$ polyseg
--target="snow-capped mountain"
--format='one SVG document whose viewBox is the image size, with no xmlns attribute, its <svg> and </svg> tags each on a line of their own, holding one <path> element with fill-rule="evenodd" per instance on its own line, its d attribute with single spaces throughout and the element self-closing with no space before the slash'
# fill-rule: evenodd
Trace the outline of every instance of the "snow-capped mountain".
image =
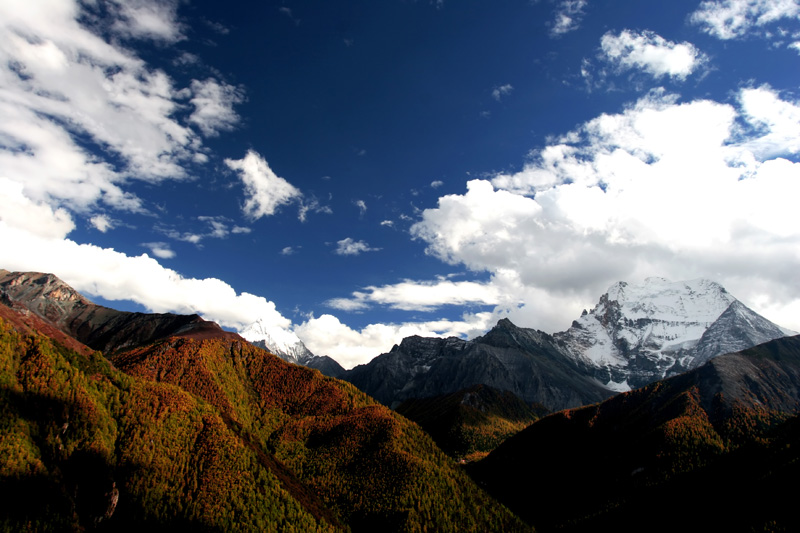
<svg viewBox="0 0 800 533">
<path fill-rule="evenodd" d="M 320 370 L 323 374 L 337 378 L 344 370 L 336 361 L 327 356 L 318 356 L 312 353 L 293 332 L 276 326 L 267 326 L 262 320 L 258 320 L 240 332 L 240 335 L 253 344 L 267 350 L 288 362 Z"/>
<path fill-rule="evenodd" d="M 314 354 L 310 351 L 294 333 L 285 329 L 275 326 L 270 326 L 260 319 L 255 322 L 243 330 L 239 332 L 241 336 L 250 342 L 259 346 L 265 349 L 287 361 L 296 364 L 304 364 L 306 360 L 313 358 Z"/>
<path fill-rule="evenodd" d="M 614 390 L 627 390 L 698 367 L 717 355 L 740 350 L 790 334 L 748 308 L 729 293 L 718 283 L 705 279 L 671 282 L 662 278 L 649 278 L 641 285 L 619 282 L 610 287 L 591 311 L 586 312 L 566 331 L 555 335 L 576 361 L 594 369 L 594 376 Z"/>
</svg>

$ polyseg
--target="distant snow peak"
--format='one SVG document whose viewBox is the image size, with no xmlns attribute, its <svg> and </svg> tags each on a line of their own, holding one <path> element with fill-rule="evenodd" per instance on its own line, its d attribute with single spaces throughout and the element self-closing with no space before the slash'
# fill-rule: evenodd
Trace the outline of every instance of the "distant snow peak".
<svg viewBox="0 0 800 533">
<path fill-rule="evenodd" d="M 653 319 L 701 322 L 711 322 L 721 315 L 735 299 L 720 284 L 706 279 L 672 282 L 663 278 L 651 277 L 646 279 L 642 285 L 634 285 L 624 282 L 619 282 L 611 286 L 606 294 L 606 302 L 617 302 L 623 317 L 630 319 L 647 318 Z"/>
<path fill-rule="evenodd" d="M 238 333 L 250 342 L 261 346 L 276 355 L 287 361 L 298 364 L 302 364 L 306 361 L 314 356 L 301 341 L 294 332 L 285 329 L 275 325 L 271 325 L 260 319 Z"/>
<path fill-rule="evenodd" d="M 634 387 L 696 367 L 712 358 L 727 352 L 740 350 L 785 335 L 784 331 L 748 308 L 727 292 L 719 283 L 706 279 L 674 282 L 658 277 L 650 277 L 640 286 L 621 281 L 612 285 L 590 312 L 582 314 L 567 331 L 555 335 L 568 349 L 575 360 L 597 369 L 596 377 L 613 390 L 623 385 Z"/>
<path fill-rule="evenodd" d="M 610 390 L 617 392 L 627 392 L 631 390 L 631 387 L 628 385 L 627 380 L 622 380 L 624 381 L 618 383 L 610 379 L 605 386 Z"/>
</svg>

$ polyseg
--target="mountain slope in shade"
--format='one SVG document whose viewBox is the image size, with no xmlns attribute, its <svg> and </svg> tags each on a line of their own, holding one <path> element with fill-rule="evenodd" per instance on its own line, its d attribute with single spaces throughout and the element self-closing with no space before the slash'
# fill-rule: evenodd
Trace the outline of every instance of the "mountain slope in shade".
<svg viewBox="0 0 800 533">
<path fill-rule="evenodd" d="M 442 450 L 452 457 L 471 461 L 484 456 L 509 437 L 523 429 L 545 413 L 546 409 L 542 406 L 532 407 L 513 394 L 507 391 L 499 391 L 485 385 L 477 385 L 451 394 L 420 399 L 408 399 L 395 408 L 397 412 L 417 423 L 433 438 Z"/>
<path fill-rule="evenodd" d="M 649 278 L 642 286 L 621 282 L 613 285 L 591 312 L 585 312 L 567 331 L 550 335 L 530 328 L 519 328 L 505 318 L 484 336 L 472 340 L 408 337 L 389 352 L 340 375 L 387 405 L 395 407 L 404 400 L 447 394 L 478 384 L 512 392 L 528 402 L 535 402 L 555 410 L 598 402 L 614 394 L 695 368 L 721 354 L 740 350 L 786 335 L 786 331 L 747 308 L 717 283 L 703 279 L 676 283 L 659 278 Z"/>
<path fill-rule="evenodd" d="M 717 357 L 696 370 L 619 395 L 597 405 L 568 410 L 545 417 L 502 444 L 485 459 L 471 466 L 470 474 L 500 500 L 541 531 L 595 531 L 610 527 L 617 531 L 640 531 L 645 523 L 647 530 L 793 531 L 800 524 L 783 482 L 800 473 L 796 415 L 800 407 L 800 336 L 777 339 L 742 352 Z"/>
<path fill-rule="evenodd" d="M 110 530 L 177 527 L 198 530 L 354 531 L 491 530 L 524 531 L 528 529 L 469 480 L 418 426 L 377 403 L 350 385 L 286 362 L 232 334 L 189 319 L 191 326 L 151 342 L 125 348 L 124 342 L 114 344 L 113 367 L 97 352 L 84 356 L 39 334 L 23 321 L 24 336 L 0 322 L 0 429 L 0 488 L 18 499 L 6 500 L 0 518 L 4 529 L 74 529 L 104 527 Z M 61 307 L 50 323 L 74 313 Z M 45 286 L 54 286 L 55 281 L 33 276 Z M 6 307 L 8 313 L 31 313 Z"/>
<path fill-rule="evenodd" d="M 453 337 L 445 339 L 413 336 L 405 339 L 388 353 L 380 355 L 365 365 L 359 365 L 341 376 L 385 404 L 395 407 L 403 400 L 448 394 L 479 384 L 514 393 L 526 402 L 542 404 L 548 409 L 555 410 L 601 401 L 614 393 L 587 375 L 578 363 L 569 358 L 552 336 L 536 330 L 517 327 L 507 319 L 502 319 L 492 330 L 482 337 L 467 341 Z"/>
<path fill-rule="evenodd" d="M 593 375 L 613 389 L 628 390 L 699 366 L 716 356 L 743 349 L 784 336 L 787 332 L 746 307 L 717 283 L 705 279 L 677 282 L 670 282 L 661 278 L 648 278 L 641 286 L 620 282 L 613 285 L 592 310 L 583 314 L 568 330 L 554 335 L 572 357 L 592 370 Z"/>
</svg>

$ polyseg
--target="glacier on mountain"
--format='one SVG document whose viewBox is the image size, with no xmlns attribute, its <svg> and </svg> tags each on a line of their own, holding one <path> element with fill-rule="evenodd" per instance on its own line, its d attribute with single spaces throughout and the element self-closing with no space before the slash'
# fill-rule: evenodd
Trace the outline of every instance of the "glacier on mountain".
<svg viewBox="0 0 800 533">
<path fill-rule="evenodd" d="M 642 285 L 619 282 L 611 286 L 591 311 L 586 312 L 566 331 L 554 335 L 574 360 L 593 370 L 595 377 L 613 390 L 620 390 L 624 383 L 633 388 L 697 367 L 718 355 L 747 348 L 786 335 L 786 331 L 749 309 L 717 283 L 706 279 L 672 282 L 662 278 L 647 278 Z"/>
</svg>

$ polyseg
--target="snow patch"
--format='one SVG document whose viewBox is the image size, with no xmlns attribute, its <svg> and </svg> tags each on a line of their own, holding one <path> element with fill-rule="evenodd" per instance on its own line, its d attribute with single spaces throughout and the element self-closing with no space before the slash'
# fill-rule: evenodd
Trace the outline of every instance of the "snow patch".
<svg viewBox="0 0 800 533">
<path fill-rule="evenodd" d="M 627 379 L 619 383 L 610 380 L 606 383 L 605 387 L 610 390 L 617 392 L 627 392 L 631 390 L 631 388 L 627 382 Z"/>
</svg>

